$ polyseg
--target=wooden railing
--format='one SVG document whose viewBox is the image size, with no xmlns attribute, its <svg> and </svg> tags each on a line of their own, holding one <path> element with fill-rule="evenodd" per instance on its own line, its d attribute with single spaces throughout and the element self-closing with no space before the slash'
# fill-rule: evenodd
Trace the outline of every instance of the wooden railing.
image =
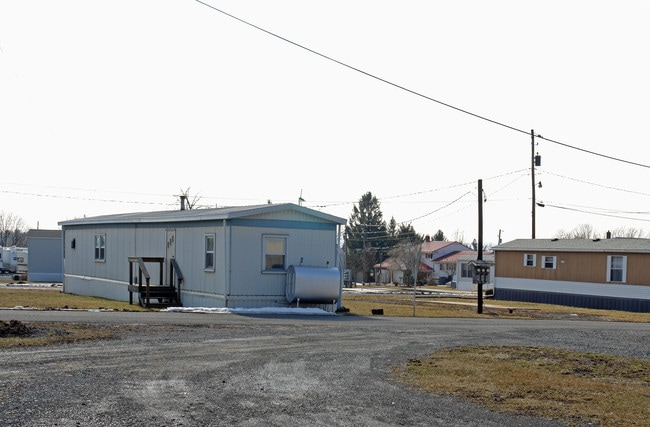
<svg viewBox="0 0 650 427">
<path fill-rule="evenodd" d="M 178 264 L 175 258 L 170 258 L 169 285 L 175 288 L 177 293 L 177 302 L 179 306 L 182 306 L 181 297 L 181 289 L 184 279 L 182 273 Z"/>
<path fill-rule="evenodd" d="M 172 301 L 176 304 L 180 305 L 180 293 L 183 277 L 176 261 L 173 258 L 170 263 L 170 283 L 164 286 L 164 267 L 165 259 L 161 257 L 128 257 L 129 265 L 129 303 L 133 305 L 133 292 L 139 293 L 139 305 L 146 307 L 150 307 L 154 305 L 165 305 L 164 301 Z M 146 265 L 148 263 L 157 263 L 158 267 L 159 285 L 151 285 L 151 276 Z M 152 304 L 151 299 L 157 299 L 159 304 Z M 137 269 L 137 277 L 134 271 Z"/>
</svg>

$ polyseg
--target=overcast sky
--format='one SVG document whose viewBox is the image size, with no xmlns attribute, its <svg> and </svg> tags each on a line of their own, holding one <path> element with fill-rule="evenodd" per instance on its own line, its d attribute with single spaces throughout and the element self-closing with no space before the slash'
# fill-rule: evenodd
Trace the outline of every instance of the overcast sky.
<svg viewBox="0 0 650 427">
<path fill-rule="evenodd" d="M 406 1 L 169 1 L 0 1 L 0 141 L 1 145 L 0 210 L 21 217 L 31 228 L 54 229 L 62 220 L 113 213 L 177 209 L 181 188 L 201 197 L 199 204 L 211 207 L 297 201 L 302 193 L 305 206 L 347 219 L 363 194 L 369 191 L 379 199 L 385 220 L 409 223 L 422 235 L 442 230 L 450 239 L 458 234 L 468 242 L 477 237 L 478 179 L 484 183 L 484 243 L 496 243 L 500 229 L 503 241 L 532 237 L 531 129 L 541 136 L 534 148 L 543 161 L 535 171 L 536 199 L 546 206 L 536 208 L 536 237 L 543 238 L 588 223 L 600 233 L 625 226 L 650 231 L 650 152 L 648 148 L 650 1 Z"/>
</svg>

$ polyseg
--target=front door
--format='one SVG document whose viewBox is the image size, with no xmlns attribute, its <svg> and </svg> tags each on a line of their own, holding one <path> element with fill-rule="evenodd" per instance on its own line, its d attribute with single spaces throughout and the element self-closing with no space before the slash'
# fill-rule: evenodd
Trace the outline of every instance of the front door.
<svg viewBox="0 0 650 427">
<path fill-rule="evenodd" d="M 167 229 L 166 234 L 166 247 L 165 270 L 165 275 L 166 279 L 165 284 L 172 285 L 169 275 L 171 270 L 171 262 L 170 260 L 175 258 L 175 229 Z"/>
</svg>

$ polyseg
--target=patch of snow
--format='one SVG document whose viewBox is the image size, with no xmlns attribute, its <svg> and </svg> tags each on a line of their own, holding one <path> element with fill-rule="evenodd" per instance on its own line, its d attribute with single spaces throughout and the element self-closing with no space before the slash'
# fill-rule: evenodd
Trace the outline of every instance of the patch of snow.
<svg viewBox="0 0 650 427">
<path fill-rule="evenodd" d="M 295 308 L 275 307 L 253 308 L 217 308 L 195 307 L 169 307 L 160 310 L 166 312 L 204 313 L 215 313 L 219 314 L 224 313 L 249 314 L 277 314 L 308 315 L 336 315 L 336 313 L 317 308 Z"/>
</svg>

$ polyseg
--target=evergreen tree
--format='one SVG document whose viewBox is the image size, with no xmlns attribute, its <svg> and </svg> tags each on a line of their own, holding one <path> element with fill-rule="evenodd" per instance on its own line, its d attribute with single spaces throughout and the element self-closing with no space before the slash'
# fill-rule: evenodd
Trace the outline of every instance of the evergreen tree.
<svg viewBox="0 0 650 427">
<path fill-rule="evenodd" d="M 439 230 L 434 234 L 433 239 L 435 241 L 447 241 L 447 237 L 444 234 L 442 230 Z"/>
<path fill-rule="evenodd" d="M 394 217 L 391 217 L 391 219 L 389 222 L 388 228 L 387 230 L 388 236 L 387 247 L 391 247 L 395 246 L 398 242 L 398 230 L 396 221 Z"/>
<path fill-rule="evenodd" d="M 410 222 L 409 224 L 401 224 L 398 231 L 397 236 L 397 240 L 401 243 L 405 242 L 416 243 L 422 243 L 424 240 L 423 236 L 419 235 L 415 230 Z"/>
<path fill-rule="evenodd" d="M 347 254 L 348 268 L 362 272 L 363 281 L 375 281 L 371 274 L 374 264 L 381 262 L 387 252 L 390 238 L 380 207 L 379 200 L 368 191 L 360 199 L 358 205 L 354 205 L 353 210 L 345 230 L 345 243 Z"/>
</svg>

